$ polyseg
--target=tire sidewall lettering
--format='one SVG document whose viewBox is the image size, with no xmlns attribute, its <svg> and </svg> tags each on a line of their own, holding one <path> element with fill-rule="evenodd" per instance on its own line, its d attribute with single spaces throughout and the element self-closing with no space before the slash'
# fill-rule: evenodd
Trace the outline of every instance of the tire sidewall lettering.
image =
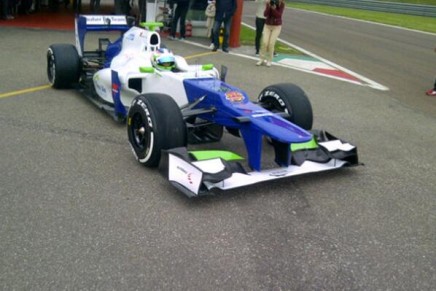
<svg viewBox="0 0 436 291">
<path fill-rule="evenodd" d="M 169 95 L 157 93 L 151 94 L 142 94 L 135 97 L 132 102 L 128 115 L 128 136 L 130 145 L 133 147 L 135 157 L 138 157 L 138 162 L 148 167 L 157 167 L 160 162 L 162 150 L 177 147 L 186 146 L 186 137 L 187 133 L 184 121 L 178 105 Z"/>
<path fill-rule="evenodd" d="M 147 124 L 148 130 L 147 144 L 145 146 L 144 150 L 142 150 L 135 145 L 132 141 L 129 141 L 130 146 L 135 158 L 141 163 L 144 163 L 148 161 L 152 155 L 153 150 L 154 146 L 154 142 L 153 126 L 154 126 L 149 107 L 147 105 L 146 100 L 139 98 L 135 98 L 132 103 L 128 119 L 128 125 L 131 126 L 131 122 L 133 115 L 137 114 L 141 115 L 144 120 Z"/>
<path fill-rule="evenodd" d="M 48 57 L 49 63 L 48 61 L 49 66 L 48 70 L 50 70 L 50 75 L 49 82 L 52 84 L 54 84 L 55 80 L 55 75 L 56 71 L 55 66 L 55 56 L 53 51 L 50 47 L 48 50 L 48 54 L 47 59 Z"/>
<path fill-rule="evenodd" d="M 137 104 L 142 108 L 144 112 L 146 117 L 147 123 L 150 129 L 153 129 L 153 124 L 149 109 L 146 104 L 146 103 L 139 99 L 138 101 L 137 99 Z"/>
<path fill-rule="evenodd" d="M 288 109 L 284 100 L 281 98 L 280 94 L 273 90 L 265 90 L 259 97 L 259 101 L 261 101 L 266 98 L 269 97 L 274 98 L 279 104 L 282 108 L 284 112 L 289 113 Z"/>
<path fill-rule="evenodd" d="M 48 56 L 50 60 L 54 63 L 55 59 L 54 54 L 51 48 L 49 48 L 48 51 Z"/>
</svg>

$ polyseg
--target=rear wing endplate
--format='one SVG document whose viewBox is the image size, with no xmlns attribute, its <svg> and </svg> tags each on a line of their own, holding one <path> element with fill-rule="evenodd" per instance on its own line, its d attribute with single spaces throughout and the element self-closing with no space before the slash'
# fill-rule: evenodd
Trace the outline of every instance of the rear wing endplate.
<svg viewBox="0 0 436 291">
<path fill-rule="evenodd" d="M 123 15 L 77 15 L 75 19 L 75 27 L 76 47 L 80 56 L 81 56 L 84 48 L 84 41 L 86 33 L 90 31 L 120 31 L 122 34 L 132 27 L 134 23 L 134 19 Z"/>
</svg>

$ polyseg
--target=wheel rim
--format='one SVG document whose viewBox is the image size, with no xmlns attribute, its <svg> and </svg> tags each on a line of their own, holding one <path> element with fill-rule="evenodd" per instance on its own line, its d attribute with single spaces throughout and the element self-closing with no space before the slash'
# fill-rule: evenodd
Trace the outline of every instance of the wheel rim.
<svg viewBox="0 0 436 291">
<path fill-rule="evenodd" d="M 274 113 L 283 112 L 288 113 L 291 117 L 292 115 L 292 111 L 289 110 L 286 105 L 281 105 L 279 101 L 275 98 L 274 97 L 266 96 L 262 102 L 264 104 L 264 108 Z M 283 103 L 284 103 L 283 99 L 281 99 Z"/>
<path fill-rule="evenodd" d="M 48 64 L 47 71 L 49 79 L 49 80 L 53 85 L 55 78 L 55 73 L 56 69 L 55 66 L 54 57 L 52 53 L 49 53 L 48 57 Z"/>
<path fill-rule="evenodd" d="M 146 124 L 144 120 L 141 115 L 137 113 L 133 116 L 132 120 L 131 131 L 135 145 L 138 149 L 142 151 L 148 148 L 148 129 Z"/>
</svg>

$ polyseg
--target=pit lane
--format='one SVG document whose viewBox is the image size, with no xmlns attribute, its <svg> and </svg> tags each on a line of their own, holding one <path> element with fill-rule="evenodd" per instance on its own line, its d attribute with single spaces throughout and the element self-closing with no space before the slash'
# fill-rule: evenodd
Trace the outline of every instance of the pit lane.
<svg viewBox="0 0 436 291">
<path fill-rule="evenodd" d="M 212 63 L 229 67 L 228 81 L 246 90 L 254 100 L 262 88 L 272 83 L 291 82 L 298 84 L 307 92 L 314 108 L 315 128 L 323 128 L 357 145 L 364 167 L 296 178 L 239 189 L 198 200 L 189 200 L 177 191 L 155 171 L 143 168 L 134 160 L 127 142 L 126 129 L 73 90 L 35 90 L 0 99 L 1 160 L 0 247 L 2 251 L 1 280 L 4 289 L 188 289 L 305 290 L 338 289 L 369 290 L 384 289 L 429 290 L 435 285 L 434 269 L 435 249 L 435 170 L 432 163 L 436 155 L 431 146 L 436 142 L 434 117 L 403 105 L 390 93 L 276 66 L 268 69 L 256 67 L 253 60 L 222 53 L 210 54 L 205 49 L 181 42 L 173 42 L 170 47 L 194 63 Z M 74 43 L 73 33 L 67 32 L 5 28 L 0 31 L 4 49 L 0 56 L 2 93 L 47 85 L 45 71 L 45 51 L 51 43 Z M 226 136 L 216 147 L 241 151 L 240 140 Z"/>
</svg>

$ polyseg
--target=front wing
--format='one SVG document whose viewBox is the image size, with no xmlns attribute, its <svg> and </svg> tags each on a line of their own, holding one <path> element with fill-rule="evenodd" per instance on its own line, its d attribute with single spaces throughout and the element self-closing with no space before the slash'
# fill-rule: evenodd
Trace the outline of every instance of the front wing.
<svg viewBox="0 0 436 291">
<path fill-rule="evenodd" d="M 267 181 L 305 174 L 331 170 L 358 165 L 357 147 L 339 139 L 324 131 L 318 131 L 311 142 L 291 148 L 292 158 L 290 167 L 280 167 L 258 171 L 246 171 L 241 162 L 243 158 L 237 154 L 227 151 L 189 151 L 185 148 L 177 148 L 164 151 L 160 165 L 160 170 L 174 186 L 188 196 L 192 197 L 211 194 L 210 190 L 214 188 L 226 190 L 254 184 Z"/>
</svg>

